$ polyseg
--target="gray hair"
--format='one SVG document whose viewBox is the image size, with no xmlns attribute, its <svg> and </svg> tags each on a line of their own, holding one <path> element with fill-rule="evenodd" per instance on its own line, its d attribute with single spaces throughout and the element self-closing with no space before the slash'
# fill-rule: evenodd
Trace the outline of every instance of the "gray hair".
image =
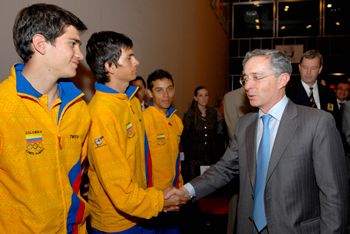
<svg viewBox="0 0 350 234">
<path fill-rule="evenodd" d="M 270 58 L 270 69 L 272 70 L 276 77 L 277 77 L 283 73 L 288 73 L 290 76 L 292 72 L 292 68 L 291 61 L 287 58 L 286 54 L 281 52 L 277 50 L 267 49 L 256 49 L 254 50 L 246 53 L 245 57 L 242 63 L 244 70 L 244 67 L 247 61 L 251 58 L 257 56 L 265 56 L 269 58 Z"/>
</svg>

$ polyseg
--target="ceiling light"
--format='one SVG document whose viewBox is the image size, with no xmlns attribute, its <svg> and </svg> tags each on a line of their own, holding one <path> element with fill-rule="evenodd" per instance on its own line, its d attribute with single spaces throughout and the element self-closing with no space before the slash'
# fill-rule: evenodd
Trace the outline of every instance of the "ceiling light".
<svg viewBox="0 0 350 234">
<path fill-rule="evenodd" d="M 256 29 L 259 30 L 260 30 L 260 26 L 258 25 L 256 25 Z"/>
<path fill-rule="evenodd" d="M 307 25 L 306 28 L 308 29 L 312 27 L 312 25 Z"/>
<path fill-rule="evenodd" d="M 331 8 L 332 6 L 332 4 L 327 4 L 327 8 Z"/>
<path fill-rule="evenodd" d="M 340 22 L 338 22 L 334 23 L 338 26 L 340 25 Z"/>
<path fill-rule="evenodd" d="M 287 27 L 283 26 L 282 25 L 281 30 L 283 30 Z"/>
</svg>

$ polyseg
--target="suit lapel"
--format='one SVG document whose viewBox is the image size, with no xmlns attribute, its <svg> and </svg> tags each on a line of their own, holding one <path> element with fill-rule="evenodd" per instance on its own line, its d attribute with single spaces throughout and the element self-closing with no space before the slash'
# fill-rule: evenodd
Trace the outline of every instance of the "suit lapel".
<svg viewBox="0 0 350 234">
<path fill-rule="evenodd" d="M 309 106 L 311 107 L 311 105 L 308 94 L 305 90 L 301 82 L 301 79 L 298 84 L 298 92 L 297 96 L 300 98 L 300 103 L 298 104 Z"/>
<path fill-rule="evenodd" d="M 266 181 L 268 181 L 265 183 L 268 183 L 270 177 L 276 167 L 291 139 L 298 124 L 296 120 L 297 120 L 296 116 L 298 115 L 297 107 L 294 103 L 289 100 L 282 116 L 281 120 L 276 136 L 273 148 L 272 149 Z"/>
<path fill-rule="evenodd" d="M 328 95 L 324 92 L 327 91 L 322 87 L 321 86 L 321 85 L 318 81 L 317 87 L 318 85 L 318 90 L 320 103 L 321 107 L 319 107 L 323 110 L 327 110 L 327 106 L 328 104 L 326 99 L 322 98 L 323 97 L 327 96 Z"/>
<path fill-rule="evenodd" d="M 255 184 L 256 168 L 256 146 L 257 130 L 258 118 L 258 114 L 256 114 L 254 119 L 251 124 L 247 126 L 245 138 L 246 145 L 246 149 L 247 161 L 250 178 L 251 184 L 253 191 L 254 191 Z M 253 144 L 249 144 L 249 142 L 252 142 L 253 140 Z"/>
</svg>

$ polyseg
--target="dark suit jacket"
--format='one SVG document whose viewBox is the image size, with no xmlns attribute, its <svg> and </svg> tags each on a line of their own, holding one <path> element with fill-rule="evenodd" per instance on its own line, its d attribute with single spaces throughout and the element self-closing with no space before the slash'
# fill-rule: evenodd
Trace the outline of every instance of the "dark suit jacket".
<svg viewBox="0 0 350 234">
<path fill-rule="evenodd" d="M 335 119 L 338 130 L 341 130 L 341 117 L 336 99 L 336 95 L 334 91 L 322 85 L 318 81 L 317 85 L 319 94 L 321 109 L 331 113 Z M 301 80 L 300 80 L 293 85 L 287 88 L 286 94 L 295 104 L 307 106 L 311 106 L 308 95 L 302 85 Z"/>
<path fill-rule="evenodd" d="M 346 233 L 348 209 L 348 185 L 347 181 L 345 157 L 339 133 L 336 128 L 333 117 L 328 113 L 317 109 L 297 105 L 289 101 L 283 113 L 272 151 L 267 176 L 264 199 L 266 215 L 269 233 Z M 227 183 L 239 174 L 240 182 L 240 195 L 237 216 L 237 233 L 254 233 L 256 229 L 253 220 L 254 195 L 256 167 L 256 146 L 258 113 L 249 113 L 238 120 L 233 142 L 229 146 L 221 160 L 210 168 L 201 176 L 190 181 L 196 191 L 196 199 L 203 197 Z"/>
</svg>

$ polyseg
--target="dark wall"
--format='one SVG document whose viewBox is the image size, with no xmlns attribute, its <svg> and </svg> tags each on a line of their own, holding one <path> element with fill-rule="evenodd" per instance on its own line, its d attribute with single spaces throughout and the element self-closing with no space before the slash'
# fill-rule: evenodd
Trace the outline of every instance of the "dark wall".
<svg viewBox="0 0 350 234">
<path fill-rule="evenodd" d="M 240 88 L 239 79 L 242 73 L 242 61 L 246 52 L 256 49 L 275 49 L 275 45 L 285 45 L 304 44 L 304 51 L 315 49 L 320 51 L 324 59 L 323 69 L 318 79 L 325 79 L 327 86 L 336 84 L 341 79 L 350 77 L 350 36 L 328 36 L 326 37 L 304 37 L 286 38 L 242 39 L 230 39 L 229 54 L 229 74 L 230 90 Z M 299 71 L 297 63 L 292 63 L 293 71 L 291 81 L 292 82 L 299 79 Z M 334 73 L 344 73 L 344 75 L 334 75 Z"/>
</svg>

